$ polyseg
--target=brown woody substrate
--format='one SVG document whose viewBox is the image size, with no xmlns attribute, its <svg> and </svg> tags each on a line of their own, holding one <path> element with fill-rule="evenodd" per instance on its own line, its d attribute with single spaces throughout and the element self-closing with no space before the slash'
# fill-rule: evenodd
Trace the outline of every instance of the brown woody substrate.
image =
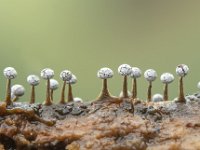
<svg viewBox="0 0 200 150">
<path fill-rule="evenodd" d="M 50 126 L 24 114 L 23 113 L 19 114 L 6 115 L 1 112 L 0 123 L 0 149 L 35 150 L 111 150 L 161 150 L 194 150 L 199 149 L 200 145 L 200 102 L 196 101 L 191 103 L 174 103 L 170 102 L 156 103 L 147 103 L 138 101 L 135 105 L 135 113 L 133 114 L 131 110 L 131 106 L 128 100 L 123 100 L 120 105 L 114 103 L 110 104 L 102 101 L 98 103 L 89 103 L 85 104 L 81 103 L 70 103 L 63 105 L 58 105 L 44 106 L 40 104 L 33 104 L 29 105 L 24 103 L 15 103 L 15 107 L 19 107 L 26 110 L 32 109 L 41 119 L 50 120 L 48 121 L 54 120 L 57 122 L 52 126 Z"/>
</svg>

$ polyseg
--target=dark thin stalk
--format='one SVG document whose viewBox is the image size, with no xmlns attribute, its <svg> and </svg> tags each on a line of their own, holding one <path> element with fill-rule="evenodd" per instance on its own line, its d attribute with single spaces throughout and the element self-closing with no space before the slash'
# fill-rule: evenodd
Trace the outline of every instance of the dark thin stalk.
<svg viewBox="0 0 200 150">
<path fill-rule="evenodd" d="M 5 99 L 6 105 L 11 105 L 12 104 L 11 97 L 11 79 L 7 79 L 6 92 L 6 101 Z"/>
<path fill-rule="evenodd" d="M 111 97 L 107 86 L 107 79 L 103 79 L 102 84 L 102 90 L 98 98 L 100 100 L 110 97 Z"/>
<path fill-rule="evenodd" d="M 164 89 L 163 97 L 164 101 L 170 100 L 168 98 L 168 84 L 166 83 L 165 82 Z"/>
<path fill-rule="evenodd" d="M 32 85 L 31 94 L 31 99 L 30 104 L 34 104 L 35 102 L 35 86 Z"/>
<path fill-rule="evenodd" d="M 68 85 L 68 102 L 72 102 L 73 100 L 73 98 L 72 87 L 70 83 Z"/>
<path fill-rule="evenodd" d="M 123 98 L 128 98 L 128 90 L 127 85 L 128 87 L 127 80 L 127 76 L 124 76 L 123 89 Z"/>
<path fill-rule="evenodd" d="M 50 79 L 47 79 L 47 88 L 46 95 L 46 99 L 44 104 L 47 105 L 51 105 L 52 103 L 50 95 Z"/>
<path fill-rule="evenodd" d="M 50 92 L 51 98 L 52 102 L 53 100 L 53 96 L 54 90 L 52 88 Z"/>
<path fill-rule="evenodd" d="M 135 100 L 134 99 L 130 99 L 131 107 L 131 111 L 133 114 L 134 116 L 134 105 L 135 101 L 134 103 Z"/>
<path fill-rule="evenodd" d="M 18 97 L 16 96 L 11 100 L 14 102 L 16 102 L 18 99 Z"/>
<path fill-rule="evenodd" d="M 152 92 L 151 94 L 152 87 L 152 83 L 153 82 L 149 81 L 148 92 L 148 97 L 147 98 L 148 102 L 150 102 L 152 97 Z"/>
<path fill-rule="evenodd" d="M 64 81 L 63 84 L 61 95 L 61 99 L 60 102 L 61 104 L 65 104 L 65 93 L 66 81 Z"/>
<path fill-rule="evenodd" d="M 180 77 L 179 82 L 179 94 L 178 101 L 181 102 L 186 102 L 184 95 L 183 81 L 183 77 Z"/>
<path fill-rule="evenodd" d="M 138 98 L 137 97 L 137 81 L 135 77 L 132 81 L 132 99 Z"/>
</svg>

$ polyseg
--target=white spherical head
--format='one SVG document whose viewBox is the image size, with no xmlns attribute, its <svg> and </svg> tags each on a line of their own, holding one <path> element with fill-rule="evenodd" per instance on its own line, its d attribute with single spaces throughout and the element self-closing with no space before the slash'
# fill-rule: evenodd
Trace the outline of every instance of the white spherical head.
<svg viewBox="0 0 200 150">
<path fill-rule="evenodd" d="M 15 85 L 13 85 L 11 89 L 11 93 L 16 96 L 23 96 L 25 92 L 25 88 L 21 85 L 17 84 Z"/>
<path fill-rule="evenodd" d="M 160 79 L 162 82 L 162 83 L 166 84 L 170 83 L 174 81 L 174 77 L 173 74 L 169 73 L 163 73 L 160 78 Z"/>
<path fill-rule="evenodd" d="M 123 76 L 129 76 L 130 75 L 132 71 L 132 67 L 130 65 L 126 64 L 123 64 L 119 66 L 118 69 L 118 73 Z"/>
<path fill-rule="evenodd" d="M 189 70 L 188 66 L 184 64 L 181 64 L 177 66 L 176 70 L 176 74 L 181 77 L 183 77 L 187 75 L 189 71 Z"/>
<path fill-rule="evenodd" d="M 153 81 L 157 78 L 157 74 L 155 70 L 151 69 L 149 69 L 145 71 L 144 76 L 145 77 L 147 81 Z"/>
<path fill-rule="evenodd" d="M 197 87 L 199 90 L 200 88 L 200 82 L 198 82 Z"/>
<path fill-rule="evenodd" d="M 12 67 L 9 67 L 5 68 L 3 72 L 5 77 L 8 79 L 12 79 L 16 78 L 17 74 L 16 70 Z"/>
<path fill-rule="evenodd" d="M 27 77 L 27 81 L 30 85 L 35 86 L 39 85 L 40 81 L 39 77 L 35 75 L 30 75 Z"/>
<path fill-rule="evenodd" d="M 123 91 L 121 91 L 119 95 L 119 97 L 123 97 Z M 132 95 L 132 94 L 129 90 L 128 92 L 128 97 L 131 97 Z"/>
<path fill-rule="evenodd" d="M 110 68 L 108 68 L 104 67 L 106 68 L 101 68 L 97 73 L 97 77 L 98 77 L 102 79 L 112 78 L 114 73 L 113 72 Z"/>
<path fill-rule="evenodd" d="M 72 100 L 77 103 L 82 103 L 83 101 L 81 98 L 77 97 L 76 97 Z"/>
<path fill-rule="evenodd" d="M 53 78 L 54 74 L 54 71 L 53 70 L 49 68 L 46 68 L 42 70 L 41 73 L 41 77 L 46 80 L 49 79 Z"/>
<path fill-rule="evenodd" d="M 58 81 L 54 79 L 50 79 L 50 89 L 54 90 L 58 89 L 59 85 Z"/>
<path fill-rule="evenodd" d="M 78 81 L 77 80 L 76 76 L 72 74 L 72 76 L 70 80 L 65 82 L 68 84 L 74 84 Z"/>
<path fill-rule="evenodd" d="M 154 94 L 152 98 L 153 102 L 158 102 L 163 101 L 163 96 L 160 94 Z"/>
<path fill-rule="evenodd" d="M 142 73 L 140 69 L 136 67 L 132 67 L 132 71 L 130 75 L 132 78 L 137 78 L 141 77 Z"/>
<path fill-rule="evenodd" d="M 71 71 L 67 70 L 63 70 L 60 74 L 60 78 L 64 81 L 68 81 L 72 78 L 72 74 Z"/>
</svg>

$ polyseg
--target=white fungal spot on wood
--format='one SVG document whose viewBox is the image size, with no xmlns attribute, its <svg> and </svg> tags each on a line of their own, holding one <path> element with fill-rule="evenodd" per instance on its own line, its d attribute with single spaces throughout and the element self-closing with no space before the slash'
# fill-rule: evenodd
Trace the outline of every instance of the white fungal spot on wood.
<svg viewBox="0 0 200 150">
<path fill-rule="evenodd" d="M 154 94 L 152 98 L 153 102 L 158 102 L 163 101 L 163 95 L 159 94 Z"/>
<path fill-rule="evenodd" d="M 82 103 L 83 101 L 81 98 L 77 97 L 76 97 L 72 100 L 77 103 Z"/>
</svg>

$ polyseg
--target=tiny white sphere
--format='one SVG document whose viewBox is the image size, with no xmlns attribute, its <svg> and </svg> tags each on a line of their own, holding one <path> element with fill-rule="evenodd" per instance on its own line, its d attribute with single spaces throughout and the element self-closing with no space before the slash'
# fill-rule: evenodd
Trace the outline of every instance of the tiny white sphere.
<svg viewBox="0 0 200 150">
<path fill-rule="evenodd" d="M 123 97 L 123 91 L 121 91 L 119 95 L 119 97 Z M 128 93 L 128 97 L 132 96 L 132 94 L 129 90 Z"/>
<path fill-rule="evenodd" d="M 158 102 L 163 101 L 163 96 L 160 94 L 154 94 L 152 98 L 153 102 Z"/>
<path fill-rule="evenodd" d="M 30 75 L 27 77 L 27 81 L 30 85 L 35 86 L 39 85 L 40 81 L 39 77 L 35 75 Z"/>
<path fill-rule="evenodd" d="M 200 82 L 198 82 L 197 87 L 199 90 L 200 88 Z"/>
<path fill-rule="evenodd" d="M 4 76 L 8 79 L 12 79 L 16 78 L 17 74 L 16 70 L 12 67 L 6 67 L 3 72 Z"/>
<path fill-rule="evenodd" d="M 123 76 L 129 76 L 130 75 L 132 71 L 132 67 L 130 65 L 126 64 L 123 64 L 119 66 L 118 69 L 118 73 Z"/>
<path fill-rule="evenodd" d="M 49 68 L 46 68 L 42 70 L 41 73 L 41 77 L 46 80 L 49 79 L 53 78 L 54 74 L 54 71 L 53 70 Z"/>
<path fill-rule="evenodd" d="M 174 77 L 173 74 L 169 73 L 163 73 L 160 78 L 160 79 L 162 82 L 163 83 L 168 83 L 166 84 L 173 82 L 174 81 Z"/>
<path fill-rule="evenodd" d="M 11 91 L 11 99 L 14 99 L 16 97 Z"/>
<path fill-rule="evenodd" d="M 132 67 L 132 71 L 130 75 L 132 78 L 137 78 L 141 77 L 142 73 L 140 69 L 136 67 Z"/>
<path fill-rule="evenodd" d="M 11 89 L 11 93 L 16 96 L 23 96 L 25 92 L 25 89 L 22 85 L 16 84 L 12 86 Z"/>
<path fill-rule="evenodd" d="M 112 78 L 114 73 L 113 72 L 110 68 L 108 68 L 104 67 L 106 68 L 101 68 L 97 73 L 97 77 L 98 77 L 102 79 Z"/>
<path fill-rule="evenodd" d="M 189 70 L 188 66 L 184 64 L 181 64 L 177 66 L 176 70 L 176 74 L 179 76 L 183 77 L 187 75 L 189 71 Z"/>
<path fill-rule="evenodd" d="M 71 71 L 67 70 L 63 70 L 60 74 L 60 78 L 64 81 L 68 81 L 72 78 L 72 74 Z"/>
<path fill-rule="evenodd" d="M 83 101 L 81 98 L 77 97 L 76 97 L 72 100 L 77 103 L 82 103 Z"/>
<path fill-rule="evenodd" d="M 50 79 L 50 89 L 55 90 L 59 88 L 59 84 L 57 80 L 54 79 Z"/>
<path fill-rule="evenodd" d="M 199 99 L 194 95 L 188 95 L 186 96 L 185 97 L 186 101 L 188 102 L 197 101 Z"/>
<path fill-rule="evenodd" d="M 68 84 L 75 84 L 77 81 L 77 79 L 75 75 L 73 73 L 72 76 L 70 80 L 65 82 Z"/>
<path fill-rule="evenodd" d="M 155 70 L 151 69 L 149 69 L 145 71 L 144 76 L 147 81 L 153 81 L 157 78 L 157 74 Z"/>
</svg>

